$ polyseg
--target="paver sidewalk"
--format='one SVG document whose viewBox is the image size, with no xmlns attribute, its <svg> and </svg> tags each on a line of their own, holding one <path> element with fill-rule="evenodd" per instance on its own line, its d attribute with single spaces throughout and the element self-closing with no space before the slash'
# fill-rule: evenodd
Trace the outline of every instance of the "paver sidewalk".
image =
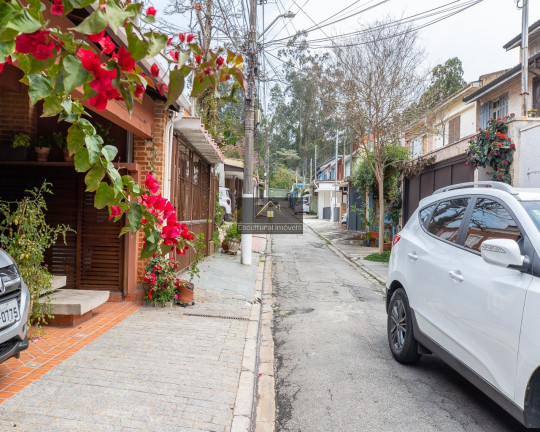
<svg viewBox="0 0 540 432">
<path fill-rule="evenodd" d="M 253 320 L 252 304 L 245 300 L 253 300 L 255 282 L 262 277 L 258 260 L 251 266 L 240 265 L 238 257 L 217 254 L 202 263 L 200 281 L 196 281 L 196 305 L 188 308 L 141 308 L 118 324 L 0 405 L 0 431 L 45 431 L 50 432 L 73 431 L 231 431 L 243 366 L 248 329 Z"/>
<path fill-rule="evenodd" d="M 376 262 L 362 259 L 371 253 L 378 252 L 377 248 L 362 246 L 362 242 L 359 232 L 340 229 L 337 223 L 331 222 L 328 220 L 321 220 L 307 217 L 303 219 L 303 222 L 333 245 L 336 249 L 382 284 L 386 283 L 388 271 L 388 263 Z"/>
</svg>

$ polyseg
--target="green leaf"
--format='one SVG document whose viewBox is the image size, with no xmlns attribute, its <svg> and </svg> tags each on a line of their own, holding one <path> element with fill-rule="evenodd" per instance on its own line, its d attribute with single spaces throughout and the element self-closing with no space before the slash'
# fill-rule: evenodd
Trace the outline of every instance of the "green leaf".
<svg viewBox="0 0 540 432">
<path fill-rule="evenodd" d="M 85 183 L 87 186 L 86 191 L 91 192 L 97 190 L 105 174 L 105 169 L 100 165 L 95 165 L 87 174 L 85 177 Z"/>
<path fill-rule="evenodd" d="M 42 11 L 46 8 L 45 7 L 39 0 L 27 0 L 28 2 L 33 8 L 34 9 L 38 11 Z"/>
<path fill-rule="evenodd" d="M 22 33 L 33 33 L 42 28 L 42 23 L 32 17 L 26 9 L 22 9 L 5 24 L 6 27 L 11 29 L 16 30 Z"/>
<path fill-rule="evenodd" d="M 6 57 L 14 52 L 15 48 L 15 43 L 13 39 L 12 41 L 0 43 L 0 63 L 4 63 L 6 61 Z"/>
<path fill-rule="evenodd" d="M 118 149 L 115 147 L 111 145 L 105 145 L 102 149 L 102 153 L 105 158 L 108 162 L 112 162 L 116 156 Z"/>
<path fill-rule="evenodd" d="M 133 58 L 137 61 L 143 59 L 146 55 L 147 50 L 148 48 L 148 44 L 139 38 L 137 34 L 132 30 L 132 27 L 129 23 L 126 27 L 126 31 L 128 39 L 128 50 Z"/>
<path fill-rule="evenodd" d="M 123 184 L 121 176 L 116 168 L 113 167 L 112 169 L 108 169 L 108 173 L 113 183 L 113 187 L 116 193 L 122 192 L 121 191 L 123 187 Z"/>
<path fill-rule="evenodd" d="M 141 16 L 141 18 L 144 22 L 149 23 L 151 24 L 155 22 L 155 17 L 151 15 L 143 15 L 145 16 Z"/>
<path fill-rule="evenodd" d="M 92 35 L 100 32 L 106 28 L 108 24 L 107 17 L 105 13 L 99 9 L 93 13 L 86 18 L 84 20 L 81 24 L 72 29 L 80 33 L 88 35 Z"/>
<path fill-rule="evenodd" d="M 35 59 L 32 55 L 28 54 L 18 54 L 19 67 L 27 74 L 32 74 L 39 73 L 44 71 L 52 66 L 55 60 L 54 58 L 49 59 L 45 60 L 39 60 Z"/>
<path fill-rule="evenodd" d="M 50 77 L 39 74 L 31 74 L 27 75 L 29 82 L 29 87 L 28 91 L 32 105 L 38 101 L 45 98 L 52 94 L 53 88 L 54 80 Z"/>
<path fill-rule="evenodd" d="M 131 18 L 135 17 L 140 14 L 143 4 L 138 2 L 136 2 L 128 5 L 125 10 L 126 10 L 127 14 L 128 12 Z"/>
<path fill-rule="evenodd" d="M 82 65 L 81 61 L 72 55 L 68 55 L 63 59 L 64 71 L 65 69 L 64 80 L 64 89 L 66 94 L 70 94 L 72 90 L 78 87 L 83 85 L 88 79 L 89 75 Z"/>
<path fill-rule="evenodd" d="M 230 68 L 229 70 L 231 74 L 235 79 L 242 87 L 243 88 L 245 93 L 247 93 L 248 89 L 247 84 L 247 80 L 246 80 L 244 75 L 240 69 L 236 68 Z"/>
<path fill-rule="evenodd" d="M 11 20 L 13 16 L 17 14 L 17 11 L 11 3 L 12 2 L 1 2 L 0 5 L 0 28 L 4 28 L 6 24 L 7 23 Z"/>
<path fill-rule="evenodd" d="M 124 85 L 120 85 L 118 88 L 126 106 L 126 108 L 130 114 L 131 114 L 133 106 L 133 96 L 130 90 L 125 87 Z"/>
<path fill-rule="evenodd" d="M 122 27 L 127 19 L 132 15 L 125 12 L 117 6 L 115 2 L 110 0 L 106 3 L 106 15 L 110 26 L 115 33 L 118 27 Z"/>
<path fill-rule="evenodd" d="M 169 92 L 168 93 L 167 105 L 170 105 L 174 103 L 182 93 L 185 83 L 185 78 L 180 69 L 175 69 L 170 72 Z"/>
<path fill-rule="evenodd" d="M 140 227 L 141 225 L 142 213 L 142 209 L 140 204 L 136 203 L 131 203 L 130 209 L 128 213 L 128 224 L 130 228 L 133 233 L 137 231 Z"/>
<path fill-rule="evenodd" d="M 168 35 L 151 32 L 145 34 L 149 40 L 147 49 L 146 58 L 155 56 L 159 53 L 165 48 L 168 41 Z"/>
<path fill-rule="evenodd" d="M 56 94 L 53 94 L 45 98 L 43 106 L 43 113 L 41 117 L 51 117 L 57 115 L 64 110 Z"/>
<path fill-rule="evenodd" d="M 108 205 L 114 205 L 116 194 L 113 188 L 106 183 L 102 181 L 99 185 L 97 190 L 95 194 L 94 202 L 94 206 L 99 209 L 103 208 Z"/>
<path fill-rule="evenodd" d="M 74 9 L 82 9 L 92 4 L 96 0 L 63 0 L 64 10 L 64 16 L 66 15 Z"/>
<path fill-rule="evenodd" d="M 85 134 L 77 125 L 73 125 L 68 128 L 67 142 L 68 150 L 71 155 L 78 152 L 78 150 L 82 148 L 85 138 Z"/>
<path fill-rule="evenodd" d="M 210 86 L 211 82 L 207 75 L 203 75 L 203 80 L 201 81 L 196 75 L 193 81 L 192 91 L 191 93 L 191 97 L 196 97 L 203 93 L 206 88 Z"/>
<path fill-rule="evenodd" d="M 89 161 L 89 155 L 88 150 L 84 147 L 80 147 L 76 152 L 74 158 L 74 164 L 76 172 L 85 172 L 90 169 L 92 165 Z"/>
<path fill-rule="evenodd" d="M 86 147 L 89 153 L 89 163 L 94 164 L 97 162 L 102 149 L 103 139 L 99 135 L 96 134 L 92 135 L 86 135 L 85 140 Z"/>
<path fill-rule="evenodd" d="M 15 37 L 19 34 L 19 32 L 13 29 L 3 28 L 0 27 L 0 42 L 14 41 Z"/>
</svg>

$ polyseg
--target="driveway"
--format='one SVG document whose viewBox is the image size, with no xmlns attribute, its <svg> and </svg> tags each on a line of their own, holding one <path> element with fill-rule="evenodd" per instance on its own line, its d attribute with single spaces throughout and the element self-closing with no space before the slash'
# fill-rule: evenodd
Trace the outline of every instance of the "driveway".
<svg viewBox="0 0 540 432">
<path fill-rule="evenodd" d="M 474 387 L 434 356 L 424 356 L 416 366 L 404 366 L 394 361 L 389 350 L 386 337 L 386 314 L 380 285 L 363 276 L 362 270 L 333 253 L 322 239 L 306 227 L 303 235 L 273 235 L 273 284 L 276 301 L 274 338 L 277 367 L 276 381 L 277 385 L 278 431 L 304 432 L 373 431 L 459 431 L 468 432 L 479 431 L 492 432 L 525 430 L 507 414 Z"/>
</svg>

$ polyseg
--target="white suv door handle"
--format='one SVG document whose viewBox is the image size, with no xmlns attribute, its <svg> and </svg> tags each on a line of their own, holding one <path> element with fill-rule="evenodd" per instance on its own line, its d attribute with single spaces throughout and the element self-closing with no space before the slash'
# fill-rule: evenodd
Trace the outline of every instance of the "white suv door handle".
<svg viewBox="0 0 540 432">
<path fill-rule="evenodd" d="M 460 273 L 459 271 L 449 271 L 449 276 L 453 279 L 458 282 L 462 282 L 464 279 L 464 278 Z"/>
<path fill-rule="evenodd" d="M 413 261 L 416 261 L 418 259 L 418 255 L 417 257 L 416 253 L 412 252 L 410 253 L 408 253 L 408 257 Z"/>
</svg>

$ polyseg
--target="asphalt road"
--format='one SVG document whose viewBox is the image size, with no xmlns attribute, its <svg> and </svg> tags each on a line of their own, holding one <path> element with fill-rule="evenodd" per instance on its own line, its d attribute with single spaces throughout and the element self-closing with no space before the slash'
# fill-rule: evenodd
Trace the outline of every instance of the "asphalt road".
<svg viewBox="0 0 540 432">
<path fill-rule="evenodd" d="M 526 430 L 482 393 L 434 356 L 426 355 L 415 366 L 405 366 L 394 361 L 389 350 L 386 335 L 386 317 L 382 287 L 364 276 L 361 271 L 335 254 L 321 238 L 305 226 L 303 235 L 274 235 L 272 248 L 274 293 L 276 300 L 274 331 L 278 420 L 277 431 L 312 432 L 351 431 L 412 431 L 486 431 L 493 432 Z"/>
</svg>

